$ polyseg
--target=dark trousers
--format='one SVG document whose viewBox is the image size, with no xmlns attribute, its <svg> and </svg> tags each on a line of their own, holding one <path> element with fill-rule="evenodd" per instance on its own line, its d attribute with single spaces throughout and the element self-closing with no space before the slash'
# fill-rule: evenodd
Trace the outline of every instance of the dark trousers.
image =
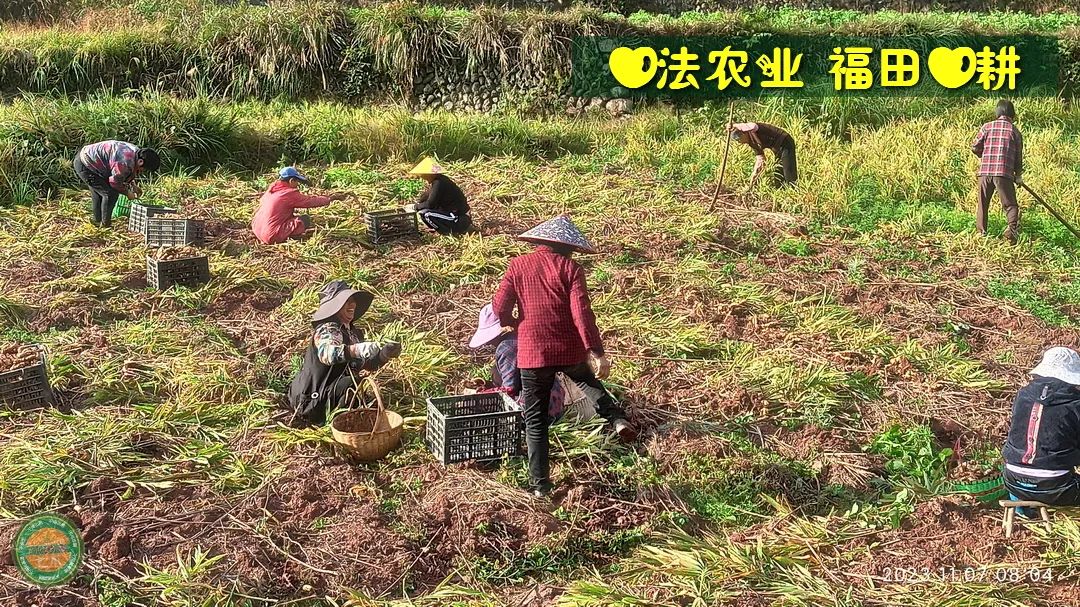
<svg viewBox="0 0 1080 607">
<path fill-rule="evenodd" d="M 578 365 L 567 367 L 548 367 L 533 369 L 520 369 L 526 438 L 528 448 L 530 481 L 533 489 L 538 488 L 550 479 L 548 427 L 551 421 L 548 414 L 551 390 L 555 381 L 556 373 L 561 372 L 574 381 L 600 390 L 602 395 L 597 403 L 597 413 L 609 421 L 626 418 L 624 412 L 606 390 L 586 362 Z"/>
<path fill-rule="evenodd" d="M 429 209 L 418 210 L 420 219 L 429 227 L 439 233 L 445 235 L 452 235 L 463 234 L 468 231 L 471 226 L 471 217 L 467 214 L 461 214 L 451 213 Z"/>
<path fill-rule="evenodd" d="M 1004 484 L 1010 495 L 1018 499 L 1042 502 L 1049 505 L 1066 506 L 1080 506 L 1080 476 L 1071 471 L 1067 474 L 1057 477 L 1047 478 L 1027 477 L 1004 468 L 1003 473 Z"/>
<path fill-rule="evenodd" d="M 78 156 L 73 163 L 76 175 L 88 186 L 91 192 L 93 215 L 93 224 L 107 227 L 111 225 L 112 213 L 120 193 L 111 187 L 107 179 L 89 170 Z"/>
<path fill-rule="evenodd" d="M 311 424 L 320 426 L 325 424 L 328 412 L 336 407 L 345 407 L 351 404 L 344 400 L 349 393 L 356 390 L 354 380 L 349 372 L 346 372 L 330 385 L 325 394 L 320 396 L 317 402 L 312 403 L 312 408 L 304 412 L 297 413 Z"/>
<path fill-rule="evenodd" d="M 777 187 L 794 184 L 798 178 L 795 144 L 791 137 L 787 137 L 776 152 L 778 162 L 775 168 L 773 176 L 773 184 Z"/>
<path fill-rule="evenodd" d="M 978 205 L 976 211 L 976 226 L 979 233 L 985 235 L 987 231 L 987 220 L 990 202 L 995 190 L 999 193 L 1001 204 L 1007 220 L 1007 228 L 1005 236 L 1010 242 L 1015 242 L 1017 238 L 1019 229 L 1019 209 L 1016 198 L 1015 183 L 1012 178 L 1004 176 L 985 176 L 979 176 L 978 191 Z"/>
</svg>

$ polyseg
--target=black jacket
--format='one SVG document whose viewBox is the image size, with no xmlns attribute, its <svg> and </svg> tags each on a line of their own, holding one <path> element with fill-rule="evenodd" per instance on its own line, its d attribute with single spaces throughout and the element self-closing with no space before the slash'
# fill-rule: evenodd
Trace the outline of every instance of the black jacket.
<svg viewBox="0 0 1080 607">
<path fill-rule="evenodd" d="M 421 196 L 416 205 L 417 211 L 426 209 L 461 215 L 469 214 L 470 209 L 463 192 L 454 182 L 444 175 L 437 175 L 429 187 Z"/>
<path fill-rule="evenodd" d="M 1003 460 L 1008 464 L 1048 470 L 1068 470 L 1080 464 L 1080 387 L 1052 378 L 1037 377 L 1029 384 L 1019 391 L 1012 408 L 1012 421 L 1007 440 L 1003 449 Z"/>
<path fill-rule="evenodd" d="M 302 367 L 291 383 L 288 395 L 288 400 L 296 414 L 314 420 L 325 419 L 325 412 L 338 404 L 337 399 L 342 396 L 340 386 L 336 383 L 350 369 L 357 371 L 361 369 L 374 371 L 382 365 L 377 356 L 373 359 L 353 358 L 335 365 L 326 365 L 319 358 L 313 339 L 309 338 Z M 353 340 L 347 327 L 339 323 L 343 337 L 343 341 L 347 352 L 348 346 L 357 342 Z M 354 330 L 360 340 L 364 337 Z"/>
</svg>

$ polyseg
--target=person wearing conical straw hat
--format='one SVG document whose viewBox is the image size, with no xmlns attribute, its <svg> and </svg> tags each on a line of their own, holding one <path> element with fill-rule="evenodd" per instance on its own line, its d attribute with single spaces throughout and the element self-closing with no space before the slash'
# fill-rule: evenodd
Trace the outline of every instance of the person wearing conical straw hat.
<svg viewBox="0 0 1080 607">
<path fill-rule="evenodd" d="M 442 235 L 456 235 L 466 233 L 472 225 L 469 206 L 462 190 L 448 177 L 444 174 L 444 168 L 431 157 L 424 159 L 409 171 L 409 175 L 422 178 L 429 184 L 416 203 L 405 207 L 407 211 L 416 211 L 425 225 Z"/>
<path fill-rule="evenodd" d="M 364 340 L 363 332 L 352 326 L 369 308 L 374 298 L 370 292 L 354 289 L 344 281 L 336 280 L 324 286 L 320 293 L 320 305 L 312 317 L 313 333 L 306 350 L 302 368 L 291 383 L 288 398 L 296 417 L 318 425 L 324 424 L 328 413 L 334 407 L 343 405 L 342 401 L 355 386 L 353 374 L 361 370 L 374 371 L 401 354 L 401 344 L 394 342 L 379 343 Z"/>
<path fill-rule="evenodd" d="M 1003 450 L 1004 467 L 1002 479 L 1013 500 L 1029 500 L 1062 506 L 1080 505 L 1080 476 L 1074 470 L 1080 463 L 1080 353 L 1067 347 L 1052 347 L 1045 352 L 1039 364 L 1030 371 L 1033 380 L 1018 392 L 1013 404 L 1010 429 Z"/>
<path fill-rule="evenodd" d="M 512 259 L 491 304 L 502 325 L 515 327 L 518 335 L 517 363 L 521 376 L 531 490 L 540 497 L 551 491 L 549 456 L 549 401 L 557 373 L 561 372 L 574 381 L 602 391 L 597 403 L 597 413 L 609 421 L 620 438 L 626 441 L 636 439 L 636 432 L 626 419 L 623 411 L 599 381 L 607 377 L 610 367 L 592 309 L 583 268 L 571 258 L 574 252 L 595 253 L 595 249 L 567 215 L 562 215 L 537 226 L 517 238 L 537 245 L 534 252 Z"/>
<path fill-rule="evenodd" d="M 790 134 L 779 127 L 761 122 L 734 123 L 729 130 L 730 137 L 735 141 L 748 145 L 756 153 L 755 163 L 748 190 L 753 189 L 765 166 L 766 158 L 765 149 L 772 150 L 777 162 L 773 175 L 773 182 L 776 187 L 791 185 L 797 181 L 798 175 L 794 140 Z"/>
</svg>

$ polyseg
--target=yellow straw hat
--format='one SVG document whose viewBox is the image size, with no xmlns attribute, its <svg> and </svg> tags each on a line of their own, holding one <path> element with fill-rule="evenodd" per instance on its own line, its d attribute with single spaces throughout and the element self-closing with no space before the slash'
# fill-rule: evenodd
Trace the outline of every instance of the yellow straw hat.
<svg viewBox="0 0 1080 607">
<path fill-rule="evenodd" d="M 435 175 L 443 173 L 443 168 L 432 157 L 426 157 L 407 173 L 411 175 L 421 176 L 426 175 Z"/>
</svg>

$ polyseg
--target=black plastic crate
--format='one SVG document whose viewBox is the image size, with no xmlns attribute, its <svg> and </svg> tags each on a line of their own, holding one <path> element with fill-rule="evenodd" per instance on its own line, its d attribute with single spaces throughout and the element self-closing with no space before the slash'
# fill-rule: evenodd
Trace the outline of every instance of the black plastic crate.
<svg viewBox="0 0 1080 607">
<path fill-rule="evenodd" d="M 430 450 L 443 465 L 471 460 L 481 461 L 499 459 L 505 456 L 515 456 L 523 454 L 524 420 L 521 411 L 512 398 L 501 392 L 433 398 L 427 400 L 426 442 Z"/>
<path fill-rule="evenodd" d="M 376 211 L 366 212 L 364 216 L 367 223 L 370 240 L 374 245 L 400 238 L 415 236 L 419 234 L 417 213 L 413 212 L 408 212 L 402 209 L 396 208 Z"/>
<path fill-rule="evenodd" d="M 133 232 L 145 234 L 147 225 L 148 218 L 166 214 L 175 214 L 177 210 L 161 206 L 146 205 L 136 202 L 131 202 L 128 220 L 128 229 Z"/>
<path fill-rule="evenodd" d="M 150 217 L 146 219 L 144 236 L 146 245 L 152 247 L 162 247 L 205 246 L 205 224 L 204 220 L 188 219 L 179 219 L 164 217 Z"/>
<path fill-rule="evenodd" d="M 31 366 L 0 373 L 0 404 L 18 410 L 27 410 L 41 408 L 54 403 L 53 396 L 47 375 L 45 357 L 42 351 L 39 363 Z"/>
<path fill-rule="evenodd" d="M 150 256 L 147 257 L 147 284 L 161 290 L 165 290 L 175 285 L 194 287 L 207 283 L 210 279 L 208 257 L 204 255 L 194 257 L 166 260 L 157 260 Z"/>
</svg>

